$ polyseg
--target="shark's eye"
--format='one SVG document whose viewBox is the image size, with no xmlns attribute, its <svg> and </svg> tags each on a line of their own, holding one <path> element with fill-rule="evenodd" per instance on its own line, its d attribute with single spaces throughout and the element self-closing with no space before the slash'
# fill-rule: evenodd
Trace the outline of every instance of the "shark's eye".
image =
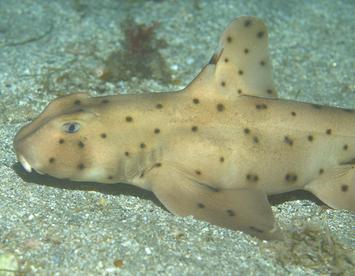
<svg viewBox="0 0 355 276">
<path fill-rule="evenodd" d="M 67 122 L 69 123 L 64 123 L 62 127 L 65 132 L 69 133 L 73 133 L 77 132 L 80 128 L 80 124 L 76 122 Z"/>
</svg>

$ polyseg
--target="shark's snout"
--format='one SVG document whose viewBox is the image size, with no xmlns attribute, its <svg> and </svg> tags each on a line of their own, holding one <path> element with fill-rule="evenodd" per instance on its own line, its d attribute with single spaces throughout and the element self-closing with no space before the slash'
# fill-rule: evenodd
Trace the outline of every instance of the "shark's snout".
<svg viewBox="0 0 355 276">
<path fill-rule="evenodd" d="M 25 170 L 28 172 L 32 172 L 34 170 L 39 173 L 44 174 L 39 170 L 38 169 L 40 164 L 38 160 L 36 158 L 36 148 L 35 148 L 33 143 L 33 139 L 31 139 L 30 135 L 25 136 L 24 137 L 23 132 L 27 130 L 21 129 L 14 139 L 13 147 L 17 157 L 17 159 Z"/>
</svg>

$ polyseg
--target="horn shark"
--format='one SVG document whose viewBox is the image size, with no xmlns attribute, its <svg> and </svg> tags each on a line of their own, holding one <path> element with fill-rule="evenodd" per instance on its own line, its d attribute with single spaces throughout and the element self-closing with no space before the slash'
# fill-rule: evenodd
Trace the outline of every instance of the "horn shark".
<svg viewBox="0 0 355 276">
<path fill-rule="evenodd" d="M 179 216 L 191 216 L 231 229 L 240 230 L 263 239 L 277 239 L 281 237 L 281 232 L 275 220 L 267 196 L 299 189 L 310 191 L 332 208 L 355 211 L 355 111 L 281 99 L 277 97 L 268 50 L 268 34 L 265 24 L 256 17 L 242 16 L 231 22 L 221 36 L 218 50 L 196 78 L 184 90 L 167 93 L 157 93 L 92 97 L 84 93 L 78 93 L 59 98 L 50 103 L 34 121 L 21 128 L 14 139 L 14 147 L 18 160 L 26 170 L 77 181 L 91 181 L 103 183 L 127 183 L 152 191 L 168 210 Z"/>
</svg>

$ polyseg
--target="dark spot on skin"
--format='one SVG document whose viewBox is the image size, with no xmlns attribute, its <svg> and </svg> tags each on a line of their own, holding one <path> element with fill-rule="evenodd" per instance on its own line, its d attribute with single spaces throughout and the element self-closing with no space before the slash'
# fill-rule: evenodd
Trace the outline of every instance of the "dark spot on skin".
<svg viewBox="0 0 355 276">
<path fill-rule="evenodd" d="M 218 105 L 216 106 L 218 111 L 220 112 L 224 111 L 225 108 L 223 104 L 219 103 L 220 104 L 216 104 Z"/>
<path fill-rule="evenodd" d="M 285 180 L 288 182 L 296 182 L 298 177 L 297 176 L 296 174 L 291 173 L 287 173 L 285 176 Z"/>
<path fill-rule="evenodd" d="M 142 149 L 146 147 L 147 146 L 143 143 L 141 143 L 140 145 L 140 149 L 141 147 Z"/>
<path fill-rule="evenodd" d="M 251 182 L 257 182 L 259 179 L 258 175 L 254 174 L 247 174 L 246 177 L 247 180 Z"/>
<path fill-rule="evenodd" d="M 126 122 L 132 122 L 133 120 L 134 119 L 130 116 L 128 116 L 124 119 L 126 119 Z"/>
<path fill-rule="evenodd" d="M 233 210 L 229 209 L 226 211 L 229 217 L 230 215 L 231 217 L 235 216 L 235 212 Z"/>
<path fill-rule="evenodd" d="M 155 134 L 159 134 L 160 133 L 160 129 L 159 128 L 155 128 L 154 131 Z"/>
<path fill-rule="evenodd" d="M 74 103 L 74 105 L 80 105 L 81 103 L 81 101 L 79 100 L 75 100 Z"/>
<path fill-rule="evenodd" d="M 348 145 L 346 143 L 343 147 L 343 150 L 348 150 Z"/>
<path fill-rule="evenodd" d="M 265 232 L 264 231 L 260 229 L 253 226 L 250 226 L 249 229 L 256 232 L 261 233 Z"/>
<path fill-rule="evenodd" d="M 114 179 L 113 178 L 113 176 L 109 175 L 108 178 L 110 180 Z"/>
<path fill-rule="evenodd" d="M 331 129 L 327 129 L 326 132 L 327 135 L 331 135 L 332 134 L 332 130 Z"/>
<path fill-rule="evenodd" d="M 256 104 L 256 109 L 260 110 L 267 109 L 267 105 L 263 103 L 259 104 Z"/>
<path fill-rule="evenodd" d="M 291 114 L 292 116 L 296 116 L 296 112 L 292 111 Z"/>
<path fill-rule="evenodd" d="M 243 70 L 239 70 L 238 73 L 239 75 L 243 75 L 244 74 Z"/>
<path fill-rule="evenodd" d="M 225 63 L 228 63 L 230 61 L 228 60 L 230 59 L 226 58 L 224 59 Z"/>
<path fill-rule="evenodd" d="M 194 98 L 193 101 L 194 104 L 199 104 L 200 101 L 198 100 L 200 99 Z"/>
<path fill-rule="evenodd" d="M 230 43 L 232 42 L 232 37 L 230 36 L 227 37 L 227 42 Z"/>
<path fill-rule="evenodd" d="M 347 192 L 349 187 L 348 185 L 344 184 L 341 186 L 341 191 L 343 192 Z"/>
<path fill-rule="evenodd" d="M 195 172 L 197 175 L 201 175 L 201 171 L 197 170 L 195 170 Z"/>
<path fill-rule="evenodd" d="M 253 141 L 255 144 L 259 143 L 259 138 L 257 136 L 253 136 Z"/>
<path fill-rule="evenodd" d="M 319 110 L 322 109 L 322 106 L 317 104 L 311 104 L 312 107 Z"/>
<path fill-rule="evenodd" d="M 162 109 L 163 107 L 163 105 L 159 103 L 159 104 L 156 105 L 157 110 L 158 109 Z"/>
<path fill-rule="evenodd" d="M 79 141 L 78 144 L 79 148 L 84 148 L 85 144 L 81 141 Z"/>
<path fill-rule="evenodd" d="M 65 140 L 61 138 L 61 140 L 60 138 L 58 142 L 60 143 L 58 144 L 62 144 L 66 141 Z"/>
<path fill-rule="evenodd" d="M 257 36 L 260 40 L 264 35 L 264 32 L 263 31 L 259 31 L 257 34 Z"/>
<path fill-rule="evenodd" d="M 196 132 L 198 129 L 198 127 L 196 126 L 194 126 L 190 129 L 194 132 Z"/>
<path fill-rule="evenodd" d="M 220 157 L 220 159 L 219 159 L 222 164 L 224 161 L 224 157 Z"/>
<path fill-rule="evenodd" d="M 245 27 L 249 27 L 252 23 L 252 21 L 250 20 L 245 20 L 244 25 Z"/>
<path fill-rule="evenodd" d="M 261 60 L 260 63 L 261 66 L 265 66 L 265 64 L 266 64 L 264 60 Z"/>
<path fill-rule="evenodd" d="M 223 87 L 226 85 L 225 81 L 222 81 L 221 83 L 221 87 L 222 85 Z"/>
<path fill-rule="evenodd" d="M 79 163 L 77 167 L 80 171 L 81 170 L 85 169 L 85 165 L 83 163 Z"/>
<path fill-rule="evenodd" d="M 250 133 L 250 129 L 248 128 L 244 128 L 244 130 L 243 130 L 245 134 L 249 134 Z"/>
<path fill-rule="evenodd" d="M 248 54 L 249 53 L 249 49 L 245 48 L 244 51 L 245 54 Z"/>
<path fill-rule="evenodd" d="M 101 138 L 105 139 L 107 136 L 107 134 L 105 133 L 101 133 L 100 137 L 101 135 Z"/>
<path fill-rule="evenodd" d="M 239 88 L 237 92 L 239 93 L 237 94 L 242 94 L 242 90 L 240 89 Z"/>
<path fill-rule="evenodd" d="M 55 161 L 55 157 L 54 159 L 53 157 L 49 159 L 49 163 L 53 164 Z"/>
<path fill-rule="evenodd" d="M 105 99 L 100 102 L 104 104 L 110 103 L 109 102 L 109 100 Z"/>
<path fill-rule="evenodd" d="M 161 163 L 157 163 L 153 166 L 157 167 L 161 167 L 163 165 Z"/>
<path fill-rule="evenodd" d="M 199 208 L 205 208 L 205 205 L 202 203 L 198 203 L 197 206 Z"/>
<path fill-rule="evenodd" d="M 324 169 L 320 168 L 322 169 L 319 169 L 319 173 L 320 175 L 324 173 Z"/>
<path fill-rule="evenodd" d="M 126 151 L 124 154 L 126 154 L 124 155 L 128 157 L 130 155 L 129 152 Z"/>
<path fill-rule="evenodd" d="M 142 172 L 140 176 L 140 178 L 143 178 L 144 176 L 144 172 Z"/>
<path fill-rule="evenodd" d="M 311 142 L 315 139 L 314 138 L 312 135 L 308 135 L 307 139 L 309 139 L 307 140 Z"/>
<path fill-rule="evenodd" d="M 285 143 L 291 146 L 293 145 L 293 141 L 290 137 L 286 136 L 284 138 L 284 143 Z"/>
<path fill-rule="evenodd" d="M 273 90 L 269 89 L 266 90 L 267 94 L 271 94 L 269 95 L 273 94 Z"/>
</svg>

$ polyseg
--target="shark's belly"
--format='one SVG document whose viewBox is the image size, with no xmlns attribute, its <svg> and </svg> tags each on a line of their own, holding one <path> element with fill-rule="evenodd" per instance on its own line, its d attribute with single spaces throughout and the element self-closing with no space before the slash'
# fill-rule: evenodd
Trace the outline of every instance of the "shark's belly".
<svg viewBox="0 0 355 276">
<path fill-rule="evenodd" d="M 179 137 L 179 141 L 173 141 L 172 151 L 167 153 L 169 159 L 190 178 L 193 178 L 200 182 L 215 188 L 224 188 L 233 189 L 243 187 L 254 187 L 262 190 L 269 194 L 275 194 L 302 188 L 308 183 L 323 173 L 328 169 L 342 163 L 349 162 L 355 158 L 355 139 L 351 136 L 332 135 L 320 133 L 315 127 L 309 127 L 302 129 L 288 125 L 284 127 L 262 127 L 258 125 L 253 125 L 247 129 L 241 122 L 237 128 L 230 129 L 213 127 L 209 130 L 200 130 L 199 135 L 189 135 L 185 137 Z"/>
<path fill-rule="evenodd" d="M 324 172 L 324 170 L 337 164 L 337 156 L 325 154 L 326 145 L 319 144 L 315 146 L 301 145 L 297 145 L 295 141 L 290 139 L 291 135 L 286 138 L 277 139 L 273 137 L 264 136 L 259 138 L 258 145 L 253 145 L 252 147 L 236 148 L 233 154 L 233 166 L 238 172 L 235 176 L 234 182 L 239 185 L 261 189 L 268 194 L 275 194 L 289 191 L 301 188 L 319 175 Z M 245 144 L 244 141 L 240 144 Z"/>
<path fill-rule="evenodd" d="M 229 149 L 231 162 L 221 174 L 221 178 L 230 175 L 233 179 L 227 178 L 223 185 L 240 186 L 255 186 L 270 194 L 284 192 L 304 187 L 308 183 L 331 168 L 340 164 L 349 163 L 354 163 L 355 157 L 355 117 L 353 113 L 346 110 L 324 107 L 320 107 L 304 103 L 294 103 L 287 101 L 280 101 L 269 99 L 250 98 L 242 99 L 236 103 L 235 110 L 240 110 L 235 121 L 234 131 L 223 135 L 226 130 L 222 123 L 218 131 L 220 138 L 214 139 L 224 141 L 221 145 L 227 153 Z"/>
</svg>

